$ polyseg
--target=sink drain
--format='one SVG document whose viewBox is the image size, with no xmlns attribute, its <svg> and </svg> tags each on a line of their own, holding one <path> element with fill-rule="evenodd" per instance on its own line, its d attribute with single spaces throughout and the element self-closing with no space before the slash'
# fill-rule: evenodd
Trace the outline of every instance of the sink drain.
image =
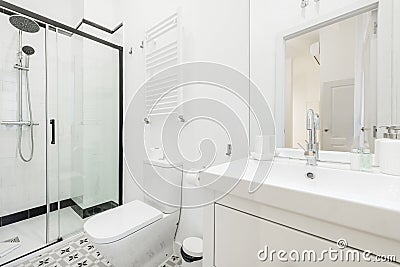
<svg viewBox="0 0 400 267">
<path fill-rule="evenodd" d="M 315 179 L 316 177 L 316 175 L 312 172 L 307 172 L 306 174 L 306 178 L 311 179 Z"/>
</svg>

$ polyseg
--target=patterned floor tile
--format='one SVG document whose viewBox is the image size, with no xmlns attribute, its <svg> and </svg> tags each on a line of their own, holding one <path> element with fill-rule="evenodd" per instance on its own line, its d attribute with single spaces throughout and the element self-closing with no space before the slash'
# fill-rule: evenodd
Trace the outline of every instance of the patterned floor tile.
<svg viewBox="0 0 400 267">
<path fill-rule="evenodd" d="M 66 244 L 52 249 L 44 253 L 40 256 L 27 261 L 17 267 L 88 267 L 92 266 L 101 267 L 112 267 L 113 265 L 105 258 L 101 254 L 90 242 L 86 236 L 83 234 Z M 182 261 L 179 256 L 173 256 L 164 263 L 159 266 L 161 267 L 177 267 L 181 265 Z"/>
</svg>

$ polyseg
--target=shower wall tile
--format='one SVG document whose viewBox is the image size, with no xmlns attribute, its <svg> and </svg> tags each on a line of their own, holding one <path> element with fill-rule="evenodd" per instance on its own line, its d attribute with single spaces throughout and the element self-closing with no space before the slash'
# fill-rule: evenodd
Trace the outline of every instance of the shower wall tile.
<svg viewBox="0 0 400 267">
<path fill-rule="evenodd" d="M 15 120 L 17 115 L 17 103 L 16 105 L 17 98 L 16 93 L 7 89 L 4 85 L 5 83 L 7 87 L 9 82 L 3 82 L 3 89 L 0 93 L 0 120 Z"/>
<path fill-rule="evenodd" d="M 29 210 L 29 218 L 35 217 L 43 214 L 46 213 L 46 206 L 43 205 L 43 206 L 36 207 Z"/>
<path fill-rule="evenodd" d="M 11 80 L 3 79 L 3 92 L 14 93 L 16 98 L 17 90 L 17 82 L 13 80 Z M 6 78 L 7 75 L 6 74 L 4 78 Z"/>
<path fill-rule="evenodd" d="M 1 139 L 0 146 L 0 161 L 1 159 L 10 158 L 16 158 L 16 154 L 17 150 L 16 151 L 17 145 L 17 135 L 15 130 L 13 129 L 8 129 L 4 126 L 0 126 L 0 141 Z M 7 117 L 6 116 L 2 116 L 1 115 L 0 120 L 7 119 Z"/>
<path fill-rule="evenodd" d="M 3 216 L 9 214 L 14 213 L 18 211 L 24 210 L 22 201 L 20 199 L 16 199 L 24 193 L 15 186 L 11 187 L 3 187 L 1 198 L 2 200 L 2 206 L 0 216 Z"/>
<path fill-rule="evenodd" d="M 3 106 L 2 109 L 6 109 L 11 110 L 9 109 L 16 110 L 17 108 L 17 104 L 15 103 L 17 100 L 17 96 L 16 91 L 8 90 L 7 86 L 8 86 L 10 82 L 3 82 L 4 86 L 4 90 L 0 91 L 0 98 Z"/>
<path fill-rule="evenodd" d="M 11 82 L 15 83 L 15 87 L 14 90 L 16 90 L 16 85 L 18 81 L 18 74 L 13 67 L 15 63 L 15 61 L 8 61 L 3 64 L 2 79 L 4 81 Z"/>
<path fill-rule="evenodd" d="M 2 226 L 5 226 L 19 221 L 27 219 L 29 215 L 28 211 L 26 210 L 27 211 L 22 211 L 14 214 L 2 217 Z"/>
<path fill-rule="evenodd" d="M 19 183 L 18 179 L 12 179 L 16 174 L 16 170 L 12 168 L 12 164 L 9 164 L 14 161 L 13 159 L 9 159 L 7 160 L 2 160 L 0 166 L 0 168 L 4 168 L 5 171 L 2 171 L 1 180 L 2 178 L 2 187 L 7 188 L 16 187 L 20 184 Z"/>
</svg>

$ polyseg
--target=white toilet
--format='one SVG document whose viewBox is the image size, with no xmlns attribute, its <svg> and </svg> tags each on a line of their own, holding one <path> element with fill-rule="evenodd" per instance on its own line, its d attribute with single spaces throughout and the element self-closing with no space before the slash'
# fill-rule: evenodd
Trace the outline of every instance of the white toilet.
<svg viewBox="0 0 400 267">
<path fill-rule="evenodd" d="M 94 216 L 87 221 L 84 225 L 84 229 L 89 239 L 105 258 L 106 257 L 114 267 L 154 267 L 159 265 L 169 258 L 173 252 L 173 241 L 178 219 L 178 208 L 165 205 L 150 198 L 146 197 L 144 202 L 137 200 Z M 182 174 L 179 170 L 173 167 L 165 161 L 144 161 L 144 186 L 147 191 L 153 195 L 158 196 L 163 200 L 169 203 L 179 203 L 180 192 L 179 188 L 168 191 L 163 184 L 169 182 L 179 185 Z M 164 181 L 159 178 L 160 174 L 169 181 Z"/>
</svg>

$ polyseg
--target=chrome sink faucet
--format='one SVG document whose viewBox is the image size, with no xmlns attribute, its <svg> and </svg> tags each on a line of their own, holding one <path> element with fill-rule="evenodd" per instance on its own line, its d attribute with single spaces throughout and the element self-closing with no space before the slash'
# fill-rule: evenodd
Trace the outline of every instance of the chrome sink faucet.
<svg viewBox="0 0 400 267">
<path fill-rule="evenodd" d="M 306 148 L 304 154 L 305 156 L 307 161 L 307 165 L 316 166 L 319 159 L 319 148 L 318 135 L 318 131 L 320 128 L 320 118 L 318 113 L 315 113 L 313 109 L 309 109 L 307 112 L 306 119 L 306 129 L 308 133 L 308 142 L 306 139 L 307 146 L 307 150 Z"/>
</svg>

